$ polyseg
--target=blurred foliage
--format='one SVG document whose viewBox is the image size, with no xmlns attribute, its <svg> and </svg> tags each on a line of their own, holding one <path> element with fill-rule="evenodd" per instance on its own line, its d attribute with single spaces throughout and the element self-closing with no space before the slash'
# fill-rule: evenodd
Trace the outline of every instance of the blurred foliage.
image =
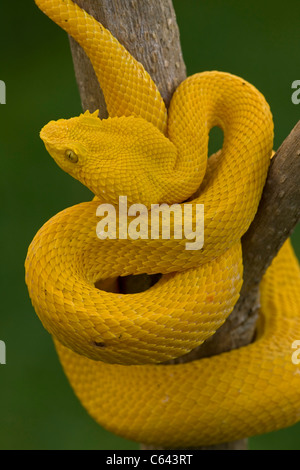
<svg viewBox="0 0 300 470">
<path fill-rule="evenodd" d="M 66 34 L 41 13 L 32 0 L 23 2 L 1 2 L 1 44 L 0 79 L 5 81 L 7 88 L 7 104 L 0 106 L 1 205 L 1 301 L 0 339 L 5 341 L 7 348 L 7 364 L 0 367 L 0 449 L 137 449 L 138 445 L 115 436 L 105 431 L 88 416 L 72 392 L 59 363 L 50 337 L 36 316 L 30 302 L 24 280 L 24 261 L 29 243 L 42 224 L 55 214 L 64 208 L 91 198 L 89 191 L 58 168 L 46 152 L 39 137 L 40 128 L 51 119 L 66 118 L 80 114 L 81 108 Z M 300 78 L 299 61 L 299 1 L 293 0 L 288 2 L 215 0 L 206 1 L 174 0 L 184 55 L 189 75 L 199 71 L 218 69 L 240 75 L 252 83 L 264 94 L 272 109 L 275 123 L 275 149 L 279 146 L 298 120 L 300 107 L 291 103 L 291 82 Z M 300 425 L 289 429 L 250 439 L 250 449 L 300 449 Z M 298 256 L 300 255 L 300 229 L 292 237 Z"/>
</svg>

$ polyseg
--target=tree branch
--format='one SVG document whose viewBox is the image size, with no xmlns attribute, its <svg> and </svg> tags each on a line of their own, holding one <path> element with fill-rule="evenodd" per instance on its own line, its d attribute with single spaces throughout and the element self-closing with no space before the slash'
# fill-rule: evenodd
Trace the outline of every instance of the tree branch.
<svg viewBox="0 0 300 470">
<path fill-rule="evenodd" d="M 75 0 L 75 2 L 102 23 L 135 58 L 142 63 L 156 84 L 167 106 L 176 88 L 186 77 L 186 72 L 181 50 L 178 27 L 175 14 L 171 0 L 145 0 L 141 2 L 137 0 Z M 93 111 L 99 108 L 101 112 L 100 117 L 106 117 L 106 110 L 103 96 L 91 64 L 87 56 L 74 40 L 70 38 L 71 46 L 77 81 L 81 97 L 83 109 Z"/>
<path fill-rule="evenodd" d="M 258 212 L 249 230 L 243 238 L 244 282 L 240 297 L 232 313 L 226 322 L 215 335 L 190 353 L 172 362 L 181 363 L 216 354 L 246 345 L 253 340 L 259 304 L 258 287 L 264 273 L 271 261 L 300 218 L 300 190 L 298 182 L 300 159 L 300 123 L 298 123 L 272 160 L 266 185 Z M 105 26 L 148 71 L 157 85 L 167 105 L 175 89 L 186 76 L 185 67 L 182 57 L 178 30 L 175 14 L 171 0 L 144 0 L 140 3 L 136 0 L 74 0 L 77 4 L 86 10 Z M 100 117 L 107 117 L 104 99 L 94 72 L 88 58 L 74 40 L 70 38 L 75 71 L 83 108 L 92 111 L 100 108 Z M 146 275 L 129 277 L 121 284 L 122 292 L 133 292 L 145 290 L 154 282 L 152 277 Z M 209 447 L 211 449 L 246 449 L 246 440 Z"/>
</svg>

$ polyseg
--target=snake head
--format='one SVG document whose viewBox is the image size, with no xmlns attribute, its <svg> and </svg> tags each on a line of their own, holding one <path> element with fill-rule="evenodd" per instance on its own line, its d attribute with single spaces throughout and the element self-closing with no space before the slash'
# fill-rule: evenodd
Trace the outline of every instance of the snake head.
<svg viewBox="0 0 300 470">
<path fill-rule="evenodd" d="M 163 196 L 167 190 L 166 185 L 161 176 L 169 171 L 171 183 L 173 180 L 173 169 L 178 155 L 174 145 L 153 125 L 141 118 L 135 117 L 115 117 L 102 120 L 98 118 L 98 111 L 92 114 L 88 111 L 78 117 L 49 122 L 41 131 L 40 136 L 44 143 L 47 150 L 59 166 L 59 167 L 84 184 L 99 198 L 113 204 L 118 204 L 120 196 L 127 196 L 129 203 L 142 203 L 148 206 L 153 203 L 165 202 Z"/>
<path fill-rule="evenodd" d="M 67 119 L 61 119 L 57 121 L 51 121 L 40 131 L 40 136 L 44 143 L 47 150 L 56 162 L 60 168 L 71 175 L 75 178 L 81 180 L 82 170 L 88 162 L 89 154 L 89 141 L 87 137 L 88 132 L 85 131 L 85 127 L 97 127 L 99 121 L 98 111 L 92 114 L 88 112 L 79 116 L 78 118 Z"/>
</svg>

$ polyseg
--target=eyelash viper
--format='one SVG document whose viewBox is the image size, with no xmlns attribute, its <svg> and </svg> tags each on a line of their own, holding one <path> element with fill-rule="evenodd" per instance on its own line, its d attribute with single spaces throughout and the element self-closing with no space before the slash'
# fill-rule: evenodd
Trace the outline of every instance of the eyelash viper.
<svg viewBox="0 0 300 470">
<path fill-rule="evenodd" d="M 26 281 L 33 305 L 43 324 L 52 335 L 64 370 L 77 396 L 94 419 L 106 428 L 126 438 L 140 442 L 168 447 L 200 446 L 235 440 L 288 426 L 300 420 L 300 370 L 292 361 L 292 342 L 300 338 L 299 304 L 300 271 L 289 241 L 285 243 L 265 275 L 261 285 L 261 316 L 255 341 L 250 346 L 186 364 L 163 365 L 159 363 L 184 354 L 203 342 L 219 328 L 231 312 L 238 298 L 242 282 L 242 260 L 240 239 L 255 215 L 266 177 L 273 146 L 273 126 L 271 112 L 263 96 L 251 85 L 239 77 L 216 71 L 196 74 L 184 81 L 174 93 L 168 112 L 153 81 L 144 69 L 105 28 L 70 0 L 35 0 L 40 9 L 78 41 L 90 58 L 104 94 L 110 118 L 103 120 L 88 112 L 68 120 L 51 121 L 40 132 L 46 148 L 59 166 L 90 188 L 96 196 L 95 200 L 77 205 L 60 212 L 41 228 L 30 245 L 25 263 Z M 96 236 L 96 211 L 100 200 L 116 204 L 118 195 L 127 194 L 130 203 L 182 203 L 193 195 L 201 183 L 200 189 L 189 204 L 204 203 L 204 247 L 198 251 L 185 251 L 184 240 L 99 240 Z M 110 278 L 140 273 L 163 273 L 162 278 L 146 292 L 129 295 L 114 294 L 96 289 L 94 284 Z M 221 127 L 225 135 L 222 150 L 207 160 L 209 130 L 215 126 Z"/>
</svg>

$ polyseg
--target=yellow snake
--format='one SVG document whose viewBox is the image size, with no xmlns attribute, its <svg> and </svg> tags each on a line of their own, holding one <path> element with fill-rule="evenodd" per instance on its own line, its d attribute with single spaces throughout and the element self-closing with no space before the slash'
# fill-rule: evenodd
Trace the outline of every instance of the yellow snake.
<svg viewBox="0 0 300 470">
<path fill-rule="evenodd" d="M 300 419 L 300 369 L 292 360 L 292 343 L 300 338 L 300 270 L 289 241 L 284 244 L 261 283 L 261 315 L 255 341 L 251 345 L 207 359 L 176 365 L 163 365 L 159 363 L 185 354 L 214 334 L 231 312 L 238 298 L 242 282 L 241 236 L 246 232 L 256 212 L 266 177 L 273 146 L 273 126 L 271 112 L 263 96 L 251 85 L 239 77 L 216 71 L 197 74 L 185 80 L 174 93 L 168 112 L 155 84 L 144 69 L 104 27 L 70 0 L 35 0 L 38 7 L 79 42 L 90 58 L 104 94 L 110 118 L 102 120 L 90 112 L 68 120 L 52 121 L 42 129 L 41 136 L 48 151 L 60 167 L 91 189 L 97 198 L 59 212 L 41 228 L 30 245 L 25 265 L 27 286 L 34 307 L 44 326 L 53 336 L 61 362 L 75 392 L 88 412 L 104 427 L 128 439 L 166 447 L 198 446 L 235 440 L 292 425 Z M 115 239 L 100 240 L 96 235 L 97 207 L 104 202 L 117 205 L 119 195 L 127 195 L 129 204 L 185 203 L 192 206 L 194 223 L 196 204 L 204 204 L 204 247 L 199 250 L 186 250 L 186 239 L 176 239 L 172 233 L 169 239 L 123 239 L 120 235 Z M 163 273 L 161 279 L 145 292 L 124 295 L 97 289 L 116 276 Z M 216 125 L 224 131 L 224 145 L 218 153 L 207 159 L 209 132 Z"/>
</svg>

